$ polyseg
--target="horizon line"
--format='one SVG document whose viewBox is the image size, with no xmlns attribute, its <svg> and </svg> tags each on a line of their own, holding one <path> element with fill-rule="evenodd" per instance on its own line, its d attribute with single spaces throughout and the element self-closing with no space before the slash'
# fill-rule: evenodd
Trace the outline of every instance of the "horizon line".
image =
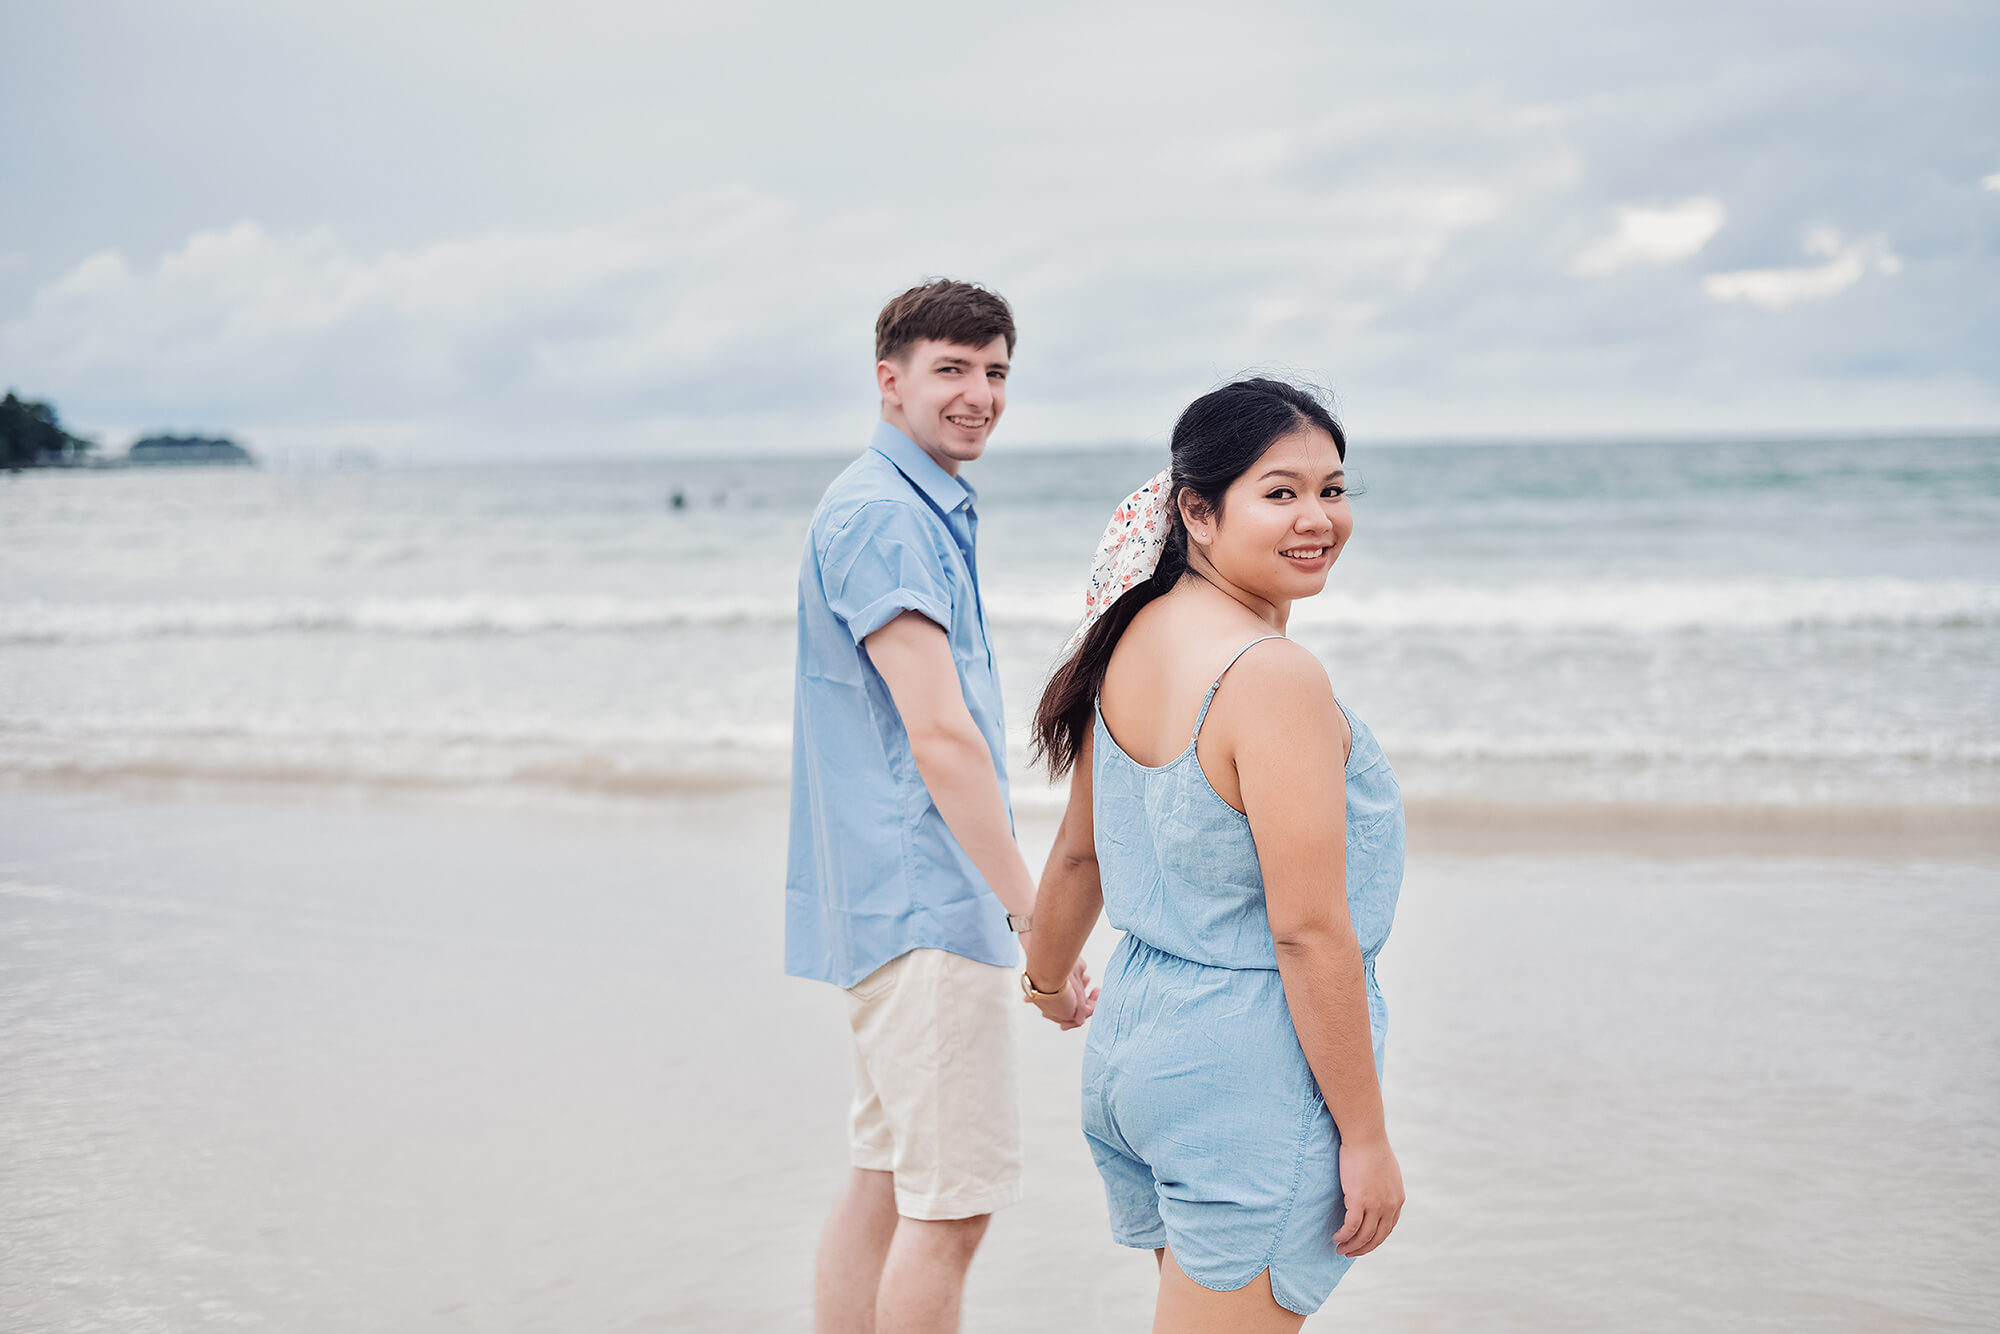
<svg viewBox="0 0 2000 1334">
<path fill-rule="evenodd" d="M 1848 431 L 1800 430 L 1637 430 L 1625 432 L 1594 431 L 1474 435 L 1439 433 L 1388 433 L 1364 438 L 1366 443 L 1392 449 L 1645 446 L 1652 445 L 1860 444 L 1897 442 L 2000 441 L 2000 425 L 1982 427 L 1865 428 Z M 306 461 L 318 456 L 367 456 L 378 466 L 428 467 L 574 465 L 625 463 L 822 459 L 860 452 L 851 442 L 801 447 L 680 450 L 676 449 L 578 454 L 518 453 L 480 453 L 454 457 L 429 454 L 419 446 L 384 447 L 345 445 L 275 447 L 266 458 Z M 1026 442 L 1000 445 L 1000 456 L 1016 453 L 1045 454 L 1064 450 L 1109 453 L 1156 453 L 1166 451 L 1166 441 L 1103 440 L 1092 442 Z"/>
</svg>

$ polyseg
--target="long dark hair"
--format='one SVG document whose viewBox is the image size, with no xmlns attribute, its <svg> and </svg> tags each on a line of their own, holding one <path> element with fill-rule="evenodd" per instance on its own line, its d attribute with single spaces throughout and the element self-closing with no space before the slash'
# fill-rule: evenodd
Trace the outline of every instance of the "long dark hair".
<svg viewBox="0 0 2000 1334">
<path fill-rule="evenodd" d="M 1110 659 L 1122 634 L 1139 611 L 1157 597 L 1172 589 L 1189 570 L 1186 529 L 1180 517 L 1179 497 L 1184 490 L 1193 493 L 1198 509 L 1220 514 L 1224 492 L 1282 437 L 1304 428 L 1326 431 L 1344 461 L 1346 437 L 1330 409 L 1311 391 L 1283 381 L 1260 377 L 1241 379 L 1196 399 L 1180 416 L 1172 433 L 1170 481 L 1166 492 L 1169 530 L 1161 559 L 1151 578 L 1128 589 L 1100 616 L 1073 653 L 1056 667 L 1044 689 L 1034 720 L 1034 761 L 1047 763 L 1052 778 L 1067 773 L 1078 757 Z"/>
</svg>

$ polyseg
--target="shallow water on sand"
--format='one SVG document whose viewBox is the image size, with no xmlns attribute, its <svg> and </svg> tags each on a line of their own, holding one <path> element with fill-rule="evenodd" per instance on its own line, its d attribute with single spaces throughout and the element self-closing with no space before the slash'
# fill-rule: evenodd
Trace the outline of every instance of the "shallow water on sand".
<svg viewBox="0 0 2000 1334">
<path fill-rule="evenodd" d="M 836 992 L 778 976 L 782 809 L 768 792 L 712 800 L 550 811 L 91 795 L 0 795 L 0 1326 L 11 1332 L 257 1327 L 286 1330 L 795 1330 L 807 1328 L 813 1240 L 843 1173 L 846 1041 Z M 1987 957 L 2000 925 L 2000 871 L 1989 865 L 1769 858 L 1667 862 L 1612 855 L 1450 856 L 1418 854 L 1380 970 L 1391 1008 L 1387 1098 L 1411 1199 L 1399 1234 L 1357 1268 L 1309 1328 L 1565 1331 L 1974 1329 L 2000 1323 L 2000 977 Z M 1147 1329 L 1153 1265 L 1112 1245 L 1075 1112 L 1080 1042 L 1022 1013 L 1030 1200 L 997 1220 L 968 1291 L 967 1331 Z M 1037 865 L 1051 831 L 1028 820 L 1022 834 Z"/>
</svg>

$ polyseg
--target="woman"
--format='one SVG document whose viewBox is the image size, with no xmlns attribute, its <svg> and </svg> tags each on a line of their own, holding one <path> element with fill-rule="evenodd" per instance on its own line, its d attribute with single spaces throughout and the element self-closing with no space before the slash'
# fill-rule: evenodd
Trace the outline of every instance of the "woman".
<svg viewBox="0 0 2000 1334">
<path fill-rule="evenodd" d="M 1105 1183 L 1115 1241 L 1155 1250 L 1161 1272 L 1156 1331 L 1293 1331 L 1322 1304 L 1354 1258 L 1376 1248 L 1396 1225 L 1405 1194 L 1386 1134 L 1379 1084 L 1385 1014 L 1372 962 L 1388 932 L 1402 875 L 1404 830 L 1399 786 L 1369 730 L 1340 707 L 1319 660 L 1283 635 L 1293 602 L 1318 593 L 1351 533 L 1341 426 L 1312 394 L 1273 379 L 1245 379 L 1204 396 L 1184 411 L 1173 433 L 1171 467 L 1119 508 L 1101 549 L 1084 626 L 1044 692 L 1036 720 L 1038 753 L 1056 774 L 1074 771 L 1067 809 L 1038 897 L 1023 989 L 1048 1018 L 1070 1027 L 1091 1016 L 1094 998 L 1066 980 L 1101 907 L 1125 934 L 1107 970 L 1083 1061 L 1084 1130 Z"/>
</svg>

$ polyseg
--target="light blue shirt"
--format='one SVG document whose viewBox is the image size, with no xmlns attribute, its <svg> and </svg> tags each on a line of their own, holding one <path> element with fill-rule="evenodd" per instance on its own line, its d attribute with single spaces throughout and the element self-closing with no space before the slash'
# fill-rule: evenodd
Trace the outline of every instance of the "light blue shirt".
<svg viewBox="0 0 2000 1334">
<path fill-rule="evenodd" d="M 786 973 L 848 987 L 912 948 L 937 948 L 996 965 L 1013 965 L 1020 957 L 1003 908 L 940 815 L 919 773 L 900 714 L 861 641 L 906 610 L 917 611 L 946 630 L 966 704 L 989 749 L 1004 802 L 1008 792 L 1001 694 L 977 580 L 975 492 L 887 422 L 878 424 L 870 447 L 832 483 L 814 513 L 800 570 L 789 859 L 786 890 Z"/>
</svg>

